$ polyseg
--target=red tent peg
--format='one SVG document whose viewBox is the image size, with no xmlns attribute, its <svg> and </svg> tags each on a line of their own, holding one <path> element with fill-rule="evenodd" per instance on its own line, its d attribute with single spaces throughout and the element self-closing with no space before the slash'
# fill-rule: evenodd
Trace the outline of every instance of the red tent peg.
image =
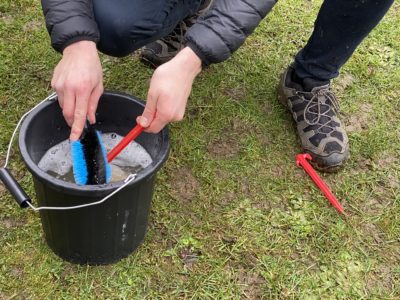
<svg viewBox="0 0 400 300">
<path fill-rule="evenodd" d="M 312 159 L 311 155 L 307 153 L 302 153 L 304 154 L 298 154 L 296 157 L 296 162 L 297 166 L 302 167 L 307 173 L 329 201 L 338 212 L 345 215 L 344 210 L 342 206 L 330 190 L 328 186 L 322 180 L 308 161 L 308 160 L 312 160 Z"/>
</svg>

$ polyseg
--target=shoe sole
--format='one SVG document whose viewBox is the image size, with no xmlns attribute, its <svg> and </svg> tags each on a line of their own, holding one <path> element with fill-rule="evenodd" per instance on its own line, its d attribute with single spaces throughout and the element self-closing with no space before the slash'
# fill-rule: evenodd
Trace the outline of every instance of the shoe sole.
<svg viewBox="0 0 400 300">
<path fill-rule="evenodd" d="M 287 98 L 284 92 L 283 87 L 282 81 L 284 80 L 282 77 L 281 79 L 277 88 L 277 93 L 279 102 L 280 102 L 287 110 L 288 108 Z M 284 75 L 281 76 L 283 77 Z"/>
<path fill-rule="evenodd" d="M 320 165 L 317 161 L 313 160 L 310 161 L 314 168 L 320 171 L 327 173 L 334 173 L 342 169 L 345 163 L 348 159 L 350 157 L 349 152 L 349 148 L 347 147 L 345 151 L 346 154 L 345 159 L 344 159 L 339 163 L 334 165 L 328 166 Z M 305 152 L 311 154 L 309 155 L 314 155 L 312 152 L 308 151 L 305 149 L 303 149 Z M 328 158 L 331 156 L 327 156 L 324 158 Z M 336 154 L 337 153 L 332 153 L 332 155 Z M 319 159 L 317 158 L 312 158 L 315 159 Z"/>
</svg>

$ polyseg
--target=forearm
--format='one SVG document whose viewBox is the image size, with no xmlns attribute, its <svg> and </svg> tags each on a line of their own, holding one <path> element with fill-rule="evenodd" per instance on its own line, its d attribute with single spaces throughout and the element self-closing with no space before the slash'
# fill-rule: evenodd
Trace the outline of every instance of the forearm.
<svg viewBox="0 0 400 300">
<path fill-rule="evenodd" d="M 42 0 L 41 2 L 46 21 L 46 26 L 51 38 L 52 45 L 57 51 L 61 52 L 72 43 L 84 40 L 91 41 L 97 43 L 99 39 L 99 32 L 94 17 L 92 0 L 79 1 L 69 0 Z"/>
</svg>

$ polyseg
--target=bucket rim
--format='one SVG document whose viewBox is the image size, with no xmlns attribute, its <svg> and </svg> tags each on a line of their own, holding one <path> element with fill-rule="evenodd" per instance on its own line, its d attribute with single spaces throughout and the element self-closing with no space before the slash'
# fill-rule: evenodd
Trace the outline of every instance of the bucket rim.
<svg viewBox="0 0 400 300">
<path fill-rule="evenodd" d="M 27 168 L 34 178 L 51 185 L 55 189 L 70 194 L 82 195 L 84 191 L 89 198 L 91 196 L 96 197 L 103 196 L 112 192 L 123 185 L 125 181 L 120 181 L 102 185 L 78 185 L 74 183 L 64 181 L 52 176 L 41 170 L 33 160 L 28 152 L 26 144 L 27 130 L 29 125 L 32 121 L 41 111 L 54 103 L 58 99 L 55 97 L 45 102 L 30 113 L 23 121 L 19 133 L 18 144 L 21 156 Z M 168 126 L 166 126 L 159 134 L 162 138 L 161 148 L 157 156 L 153 158 L 153 162 L 147 167 L 139 172 L 134 180 L 128 185 L 130 186 L 138 184 L 142 181 L 154 176 L 168 158 L 170 149 L 169 134 Z M 134 102 L 144 108 L 145 106 L 145 102 L 137 97 L 121 92 L 109 90 L 105 90 L 102 95 L 113 96 Z"/>
</svg>

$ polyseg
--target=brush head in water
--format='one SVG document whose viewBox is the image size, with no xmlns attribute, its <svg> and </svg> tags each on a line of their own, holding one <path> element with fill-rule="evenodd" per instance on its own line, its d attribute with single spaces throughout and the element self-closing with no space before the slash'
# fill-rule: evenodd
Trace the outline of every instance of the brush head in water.
<svg viewBox="0 0 400 300">
<path fill-rule="evenodd" d="M 83 146 L 80 140 L 76 140 L 78 141 L 72 141 L 71 144 L 71 154 L 73 173 L 75 181 L 76 184 L 81 185 L 86 185 L 88 180 L 88 175 L 87 166 L 84 153 Z"/>
<path fill-rule="evenodd" d="M 89 124 L 84 130 L 81 136 L 80 140 L 71 142 L 71 154 L 74 178 L 76 183 L 80 185 L 89 185 L 104 184 L 109 182 L 111 177 L 111 168 L 107 160 L 106 152 L 99 133 Z"/>
<path fill-rule="evenodd" d="M 111 170 L 111 166 L 108 161 L 107 156 L 107 152 L 103 143 L 100 132 L 99 131 L 95 131 L 97 136 L 98 142 L 99 146 L 100 144 L 101 155 L 99 155 L 99 161 L 101 158 L 104 163 L 105 173 L 105 182 L 108 183 L 110 182 L 111 177 L 112 173 Z"/>
</svg>

